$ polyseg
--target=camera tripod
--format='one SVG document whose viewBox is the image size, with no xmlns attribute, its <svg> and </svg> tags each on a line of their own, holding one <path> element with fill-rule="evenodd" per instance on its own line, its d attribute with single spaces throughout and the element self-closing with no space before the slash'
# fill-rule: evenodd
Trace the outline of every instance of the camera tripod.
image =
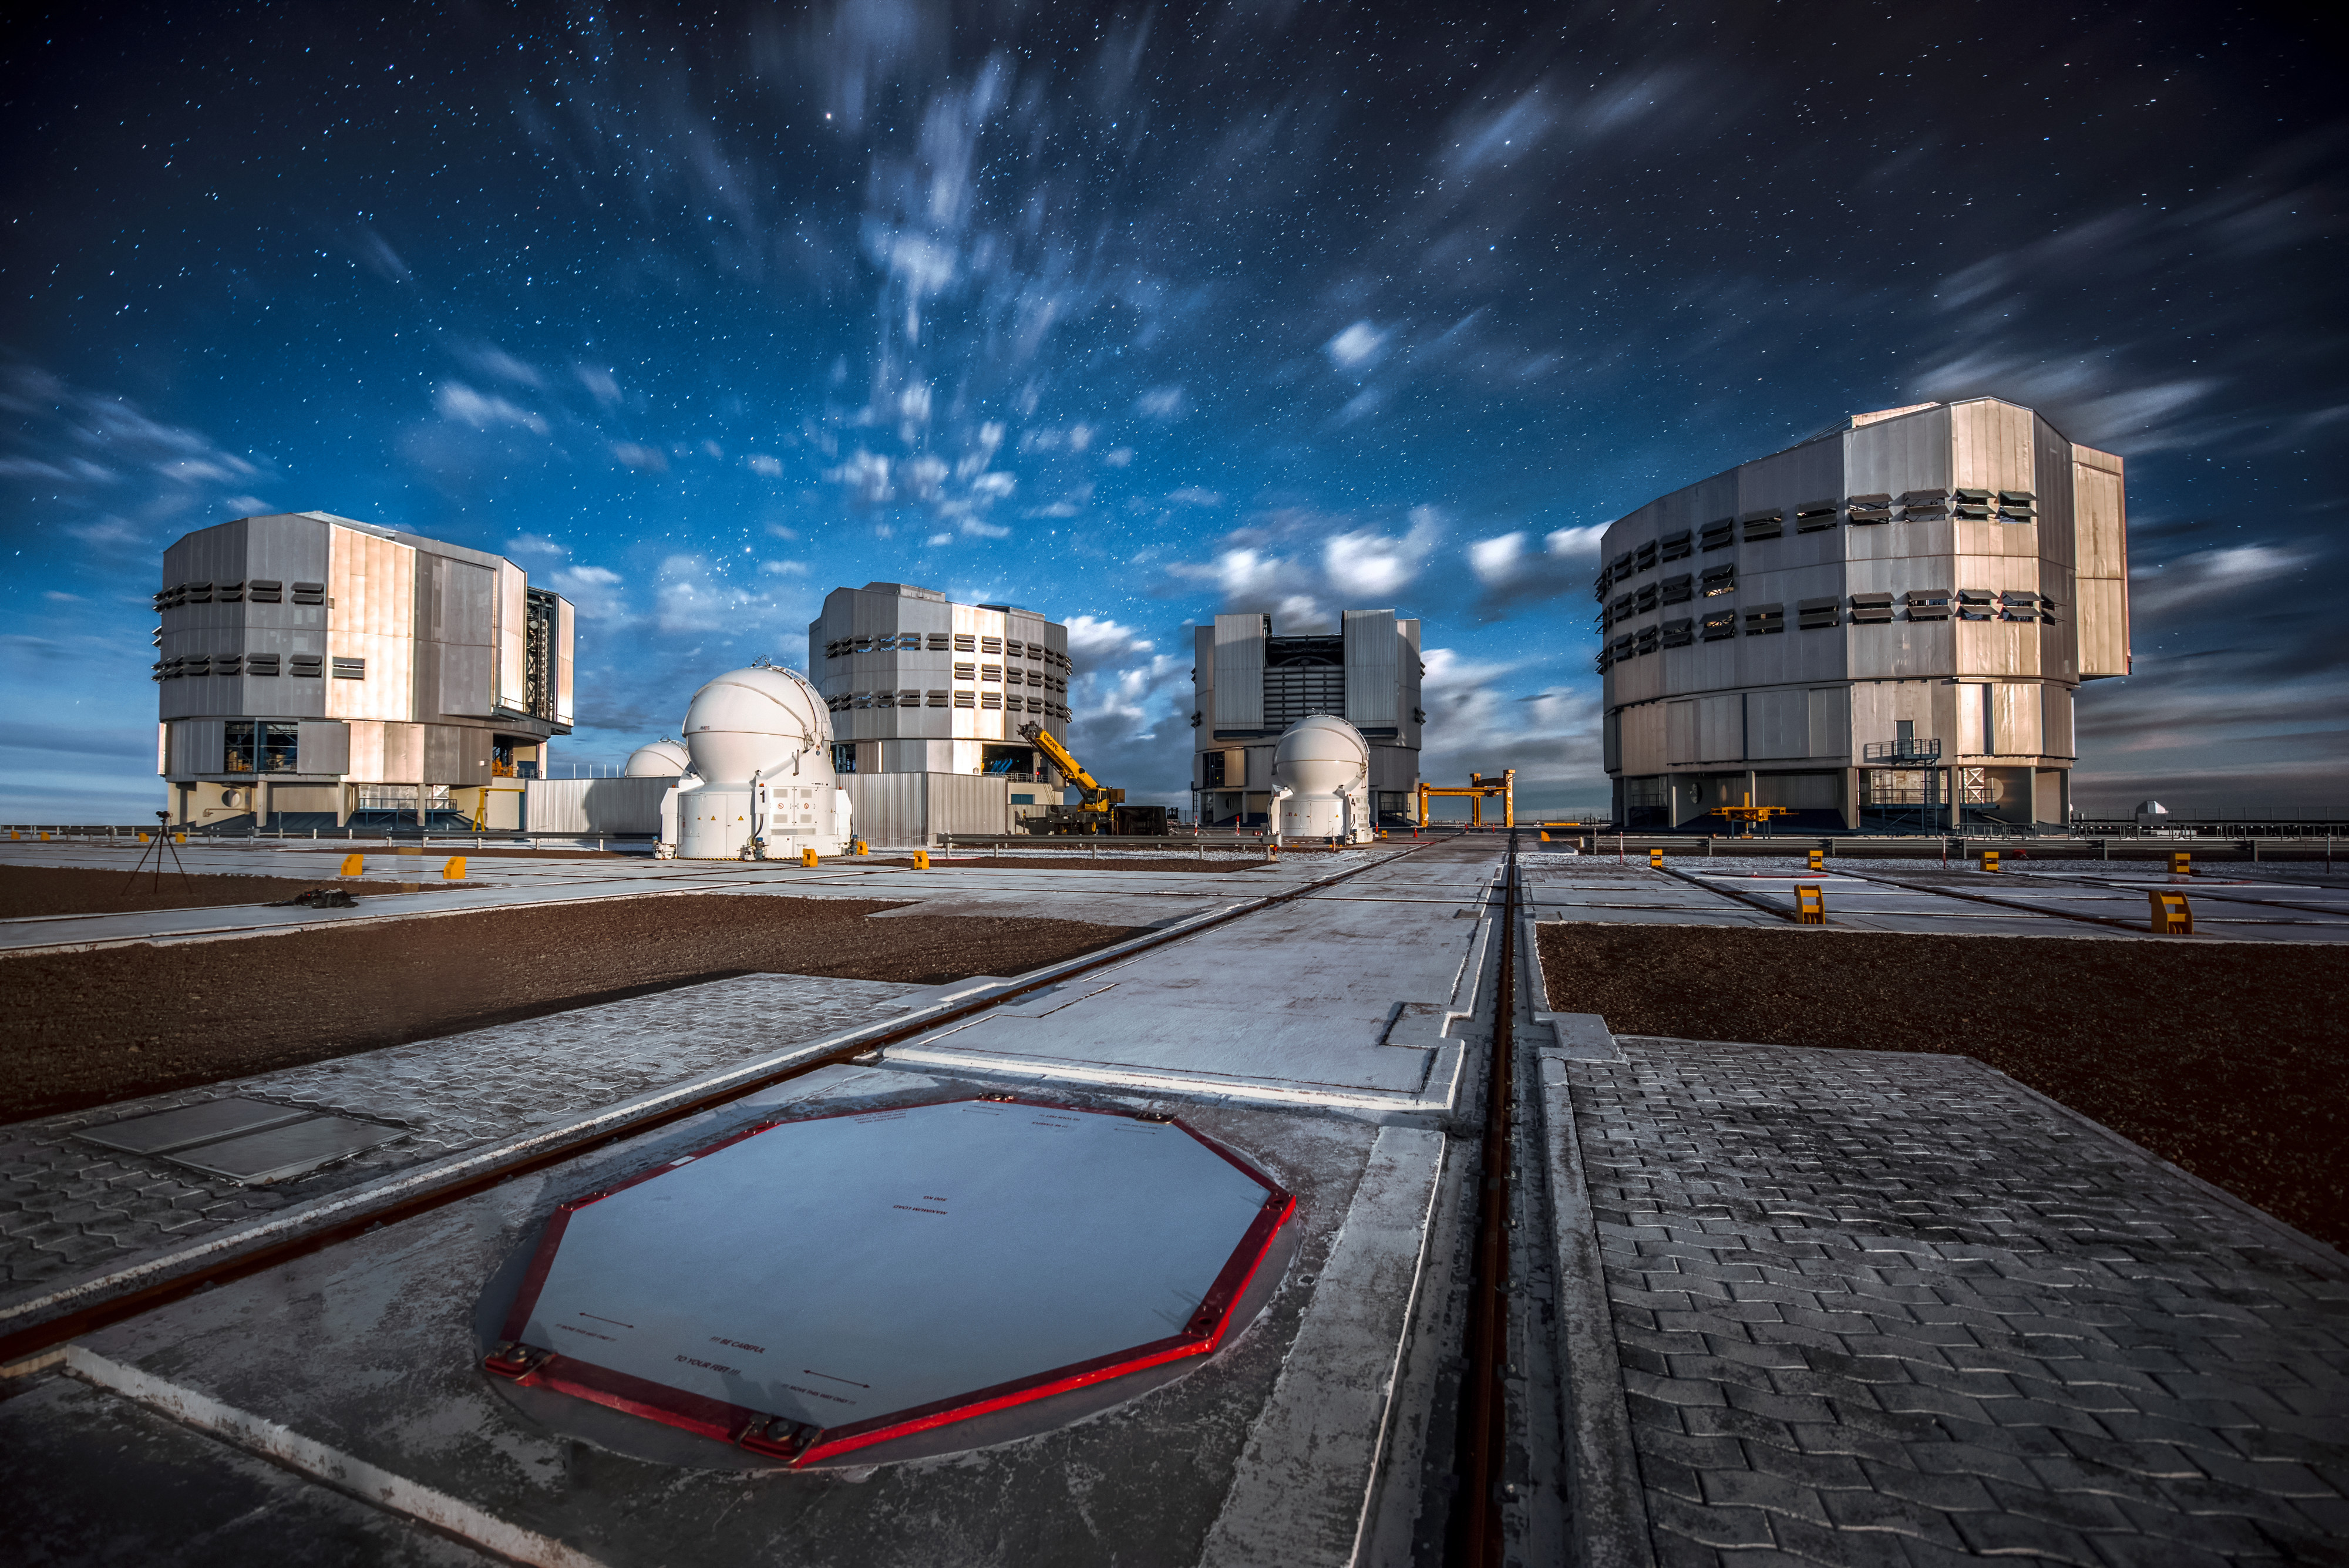
<svg viewBox="0 0 2349 1568">
<path fill-rule="evenodd" d="M 154 856 L 152 890 L 160 892 L 162 857 L 165 847 L 169 845 L 171 857 L 183 882 L 192 888 L 192 884 L 172 842 L 169 829 L 169 812 L 159 810 L 156 814 L 159 825 L 155 840 L 142 854 L 130 871 L 124 890 L 126 894 L 135 889 L 136 881 L 150 853 Z"/>
</svg>

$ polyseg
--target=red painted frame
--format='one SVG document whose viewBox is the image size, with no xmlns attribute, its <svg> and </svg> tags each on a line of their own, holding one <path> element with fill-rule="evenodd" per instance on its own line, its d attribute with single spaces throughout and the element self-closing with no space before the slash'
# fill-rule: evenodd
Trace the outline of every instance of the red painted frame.
<svg viewBox="0 0 2349 1568">
<path fill-rule="evenodd" d="M 484 1369 L 523 1386 L 543 1386 L 784 1459 L 791 1468 L 1112 1379 L 1130 1373 L 1215 1352 L 1278 1233 L 1297 1209 L 1297 1199 L 1237 1156 L 1179 1118 L 1152 1116 L 1152 1124 L 1177 1127 L 1266 1189 L 1266 1200 L 1182 1333 L 1117 1353 L 839 1428 L 800 1429 L 790 1441 L 778 1441 L 763 1434 L 775 1417 L 771 1413 L 697 1396 L 540 1346 L 538 1358 L 519 1365 L 498 1354 L 485 1359 Z M 572 1215 L 598 1201 L 762 1133 L 808 1121 L 877 1116 L 944 1105 L 988 1103 L 1137 1119 L 1133 1114 L 1010 1096 L 971 1096 L 967 1099 L 760 1122 L 720 1140 L 558 1208 L 550 1219 L 503 1326 L 504 1340 L 517 1345 L 543 1289 Z"/>
</svg>

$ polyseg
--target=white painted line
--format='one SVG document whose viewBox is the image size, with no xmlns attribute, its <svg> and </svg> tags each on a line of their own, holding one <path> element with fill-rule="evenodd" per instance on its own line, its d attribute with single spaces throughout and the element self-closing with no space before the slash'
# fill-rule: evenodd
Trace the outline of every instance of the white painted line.
<svg viewBox="0 0 2349 1568">
<path fill-rule="evenodd" d="M 1366 1543 L 1379 1463 L 1389 1437 L 1406 1334 L 1421 1287 L 1446 1140 L 1436 1131 L 1390 1127 L 1381 1129 L 1270 1398 L 1257 1422 L 1200 1560 L 1203 1568 L 1268 1564 L 1287 1568 L 1353 1564 Z"/>
<path fill-rule="evenodd" d="M 358 1499 L 425 1523 L 510 1560 L 539 1568 L 603 1568 L 600 1561 L 558 1541 L 505 1521 L 452 1497 L 346 1454 L 289 1428 L 75 1345 L 66 1351 L 67 1368 L 70 1374 Z"/>
</svg>

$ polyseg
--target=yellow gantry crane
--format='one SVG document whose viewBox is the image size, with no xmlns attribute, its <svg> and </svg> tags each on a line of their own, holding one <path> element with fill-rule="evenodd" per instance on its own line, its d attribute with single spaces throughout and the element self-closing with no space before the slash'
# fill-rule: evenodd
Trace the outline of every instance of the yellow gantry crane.
<svg viewBox="0 0 2349 1568">
<path fill-rule="evenodd" d="M 1511 767 L 1495 776 L 1472 773 L 1471 784 L 1466 787 L 1433 786 L 1423 781 L 1418 787 L 1419 805 L 1418 818 L 1423 828 L 1429 825 L 1428 805 L 1431 797 L 1469 797 L 1472 802 L 1471 827 L 1483 826 L 1483 801 L 1489 796 L 1498 796 L 1502 803 L 1505 826 L 1515 826 L 1513 784 L 1515 770 Z"/>
<path fill-rule="evenodd" d="M 1752 804 L 1751 792 L 1746 792 L 1742 805 L 1715 808 L 1710 815 L 1720 815 L 1733 823 L 1742 825 L 1742 830 L 1738 836 L 1751 837 L 1755 823 L 1765 824 L 1774 817 L 1791 815 L 1792 808 L 1782 806 L 1756 806 Z"/>
</svg>

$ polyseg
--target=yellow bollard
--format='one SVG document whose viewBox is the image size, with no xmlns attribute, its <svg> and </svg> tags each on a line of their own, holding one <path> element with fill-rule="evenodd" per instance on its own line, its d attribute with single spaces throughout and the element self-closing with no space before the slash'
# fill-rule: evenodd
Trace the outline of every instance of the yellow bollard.
<svg viewBox="0 0 2349 1568">
<path fill-rule="evenodd" d="M 138 841 L 143 844 L 149 842 L 149 836 L 142 831 L 136 835 Z"/>
<path fill-rule="evenodd" d="M 851 848 L 851 854 L 859 857 L 868 856 L 870 852 L 868 844 L 861 839 L 852 840 Z"/>
<path fill-rule="evenodd" d="M 2191 855 L 2187 852 L 2173 852 L 2170 857 L 2170 871 L 2172 875 L 2183 876 L 2191 875 Z"/>
<path fill-rule="evenodd" d="M 813 848 L 802 848 L 801 855 L 801 863 L 804 868 L 816 868 L 819 864 L 819 856 Z"/>
<path fill-rule="evenodd" d="M 1551 842 L 1551 836 L 1547 831 L 1542 831 L 1539 836 L 1541 842 L 1547 843 Z"/>
<path fill-rule="evenodd" d="M 463 880 L 466 876 L 467 860 L 465 857 L 452 857 L 445 863 L 442 874 L 444 881 L 455 882 Z"/>
<path fill-rule="evenodd" d="M 185 832 L 181 832 L 176 836 L 176 842 L 181 845 L 185 845 L 187 842 L 187 837 Z"/>
<path fill-rule="evenodd" d="M 1650 866 L 1651 869 L 1660 870 L 1664 869 L 1664 851 L 1660 847 L 1651 847 L 1650 854 Z"/>
<path fill-rule="evenodd" d="M 2193 924 L 2190 908 L 2185 896 L 2179 893 L 2154 890 L 2149 892 L 2150 908 L 2150 929 L 2155 934 L 2193 934 Z"/>
<path fill-rule="evenodd" d="M 1814 884 L 1798 884 L 1795 888 L 1795 908 L 1794 919 L 1797 923 L 1825 925 L 1825 909 L 1823 887 Z"/>
<path fill-rule="evenodd" d="M 1808 852 L 1808 869 L 1815 873 L 1822 873 L 1824 869 L 1824 850 L 1813 849 Z"/>
<path fill-rule="evenodd" d="M 43 831 L 38 834 L 38 840 L 42 842 L 47 842 L 50 840 L 50 834 L 46 831 Z"/>
<path fill-rule="evenodd" d="M 926 850 L 915 850 L 912 855 L 912 866 L 914 869 L 927 870 L 930 867 L 929 856 Z"/>
<path fill-rule="evenodd" d="M 344 877 L 358 877 L 362 875 L 364 863 L 362 855 L 355 853 L 347 856 L 342 862 L 338 875 Z"/>
<path fill-rule="evenodd" d="M 1981 870 L 1985 873 L 1997 873 L 2000 869 L 2000 852 L 1992 850 L 1981 851 Z"/>
</svg>

